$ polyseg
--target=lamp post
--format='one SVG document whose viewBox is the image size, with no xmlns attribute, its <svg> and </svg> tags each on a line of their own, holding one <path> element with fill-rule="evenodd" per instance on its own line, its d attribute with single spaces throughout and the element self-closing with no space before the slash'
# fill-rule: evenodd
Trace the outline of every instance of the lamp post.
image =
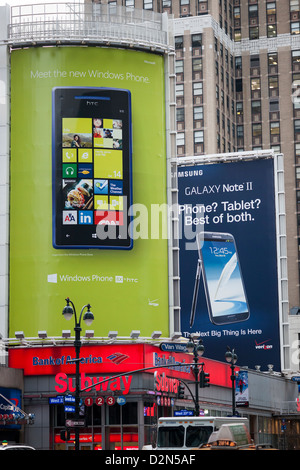
<svg viewBox="0 0 300 470">
<path fill-rule="evenodd" d="M 66 320 L 70 320 L 74 313 L 75 317 L 75 325 L 74 329 L 75 333 L 75 339 L 74 344 L 76 357 L 75 361 L 76 365 L 76 373 L 75 404 L 75 419 L 78 420 L 79 418 L 80 389 L 80 355 L 81 341 L 80 339 L 82 314 L 83 316 L 83 320 L 87 326 L 90 326 L 94 319 L 94 315 L 90 310 L 91 307 L 90 304 L 84 305 L 81 310 L 79 318 L 77 318 L 76 310 L 74 304 L 68 297 L 66 300 L 67 304 L 64 308 L 62 313 Z M 79 427 L 75 425 L 75 450 L 79 450 Z M 83 314 L 86 307 L 87 311 Z"/>
<path fill-rule="evenodd" d="M 225 354 L 225 358 L 228 363 L 230 363 L 231 371 L 232 391 L 232 415 L 235 416 L 235 381 L 236 379 L 234 371 L 235 371 L 235 365 L 237 361 L 237 356 L 234 349 L 231 350 L 230 347 L 227 347 L 227 351 Z"/>
<path fill-rule="evenodd" d="M 199 361 L 199 357 L 203 356 L 204 351 L 204 347 L 202 343 L 202 340 L 196 342 L 190 335 L 189 341 L 186 346 L 188 352 L 193 354 L 194 358 L 194 363 L 193 368 L 192 368 L 195 379 L 195 415 L 198 416 L 200 411 L 199 404 L 199 377 L 200 371 L 199 369 L 200 365 L 198 361 Z"/>
</svg>

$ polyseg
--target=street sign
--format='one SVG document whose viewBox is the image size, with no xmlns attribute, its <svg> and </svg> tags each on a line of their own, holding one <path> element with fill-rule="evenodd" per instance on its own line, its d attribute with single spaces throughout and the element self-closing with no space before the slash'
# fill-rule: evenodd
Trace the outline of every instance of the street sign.
<svg viewBox="0 0 300 470">
<path fill-rule="evenodd" d="M 75 397 L 71 395 L 67 395 L 63 398 L 65 399 L 65 403 L 75 403 Z"/>
<path fill-rule="evenodd" d="M 66 413 L 75 413 L 75 406 L 67 405 L 65 405 L 64 409 Z"/>
<path fill-rule="evenodd" d="M 186 344 L 176 343 L 162 343 L 160 344 L 160 348 L 162 351 L 171 352 L 180 352 L 184 353 L 187 352 Z"/>
<path fill-rule="evenodd" d="M 50 397 L 49 400 L 49 404 L 63 404 L 64 402 L 64 396 L 58 396 L 56 397 Z"/>
<path fill-rule="evenodd" d="M 88 407 L 93 405 L 93 398 L 89 397 L 87 397 L 84 402 L 85 406 L 89 406 Z"/>
<path fill-rule="evenodd" d="M 106 404 L 110 406 L 115 404 L 115 398 L 112 396 L 108 396 L 106 399 Z"/>
<path fill-rule="evenodd" d="M 178 411 L 174 411 L 174 416 L 178 417 L 185 416 L 193 416 L 194 414 L 195 413 L 191 410 L 176 410 Z"/>
<path fill-rule="evenodd" d="M 85 425 L 85 420 L 83 419 L 76 420 L 72 420 L 68 419 L 65 423 L 66 427 L 84 427 Z"/>
<path fill-rule="evenodd" d="M 118 397 L 117 399 L 117 403 L 120 405 L 122 405 L 126 404 L 126 398 L 124 397 Z"/>
</svg>

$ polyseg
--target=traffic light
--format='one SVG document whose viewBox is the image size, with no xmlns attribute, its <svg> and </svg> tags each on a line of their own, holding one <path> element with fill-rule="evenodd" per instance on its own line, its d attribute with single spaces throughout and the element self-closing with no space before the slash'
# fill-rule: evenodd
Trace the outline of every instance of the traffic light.
<svg viewBox="0 0 300 470">
<path fill-rule="evenodd" d="M 60 431 L 60 436 L 61 440 L 66 441 L 70 440 L 70 430 L 66 429 L 64 429 Z"/>
<path fill-rule="evenodd" d="M 202 370 L 201 369 L 200 376 L 200 388 L 208 387 L 210 386 L 209 382 L 210 380 L 209 376 L 211 375 L 208 373 L 206 373 Z"/>
<path fill-rule="evenodd" d="M 178 392 L 177 397 L 180 398 L 184 398 L 184 391 L 185 389 L 184 384 L 180 382 L 178 386 Z"/>
</svg>

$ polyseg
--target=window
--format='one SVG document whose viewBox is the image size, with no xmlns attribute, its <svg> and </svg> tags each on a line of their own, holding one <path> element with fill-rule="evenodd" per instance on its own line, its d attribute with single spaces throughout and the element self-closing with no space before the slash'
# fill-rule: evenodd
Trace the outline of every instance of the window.
<svg viewBox="0 0 300 470">
<path fill-rule="evenodd" d="M 299 11 L 299 0 L 290 0 L 290 9 L 291 13 L 293 11 Z"/>
<path fill-rule="evenodd" d="M 176 143 L 177 147 L 180 146 L 184 146 L 185 144 L 185 134 L 183 133 L 177 133 L 176 136 Z"/>
<path fill-rule="evenodd" d="M 241 31 L 240 29 L 236 29 L 234 32 L 234 41 L 236 42 L 240 42 L 242 38 Z"/>
<path fill-rule="evenodd" d="M 296 71 L 300 70 L 300 50 L 295 50 L 293 51 L 292 52 L 292 68 L 295 72 Z"/>
<path fill-rule="evenodd" d="M 297 118 L 294 122 L 294 128 L 295 134 L 300 134 L 300 120 L 298 119 Z"/>
<path fill-rule="evenodd" d="M 251 81 L 251 89 L 252 93 L 254 91 L 260 91 L 261 86 L 260 82 L 260 78 L 252 78 Z"/>
<path fill-rule="evenodd" d="M 250 67 L 253 68 L 259 68 L 260 66 L 260 59 L 258 55 L 255 55 L 250 57 Z"/>
<path fill-rule="evenodd" d="M 259 39 L 259 30 L 258 26 L 253 26 L 255 27 L 250 27 L 249 30 L 249 38 L 250 40 L 254 40 Z"/>
<path fill-rule="evenodd" d="M 147 10 L 152 10 L 153 8 L 153 0 L 143 0 L 143 8 Z"/>
<path fill-rule="evenodd" d="M 275 25 L 267 25 L 267 36 L 268 38 L 272 37 L 276 37 L 277 35 L 277 26 Z"/>
<path fill-rule="evenodd" d="M 261 101 L 257 100 L 258 101 L 252 101 L 251 104 L 252 116 L 255 117 L 252 115 L 259 115 L 260 117 L 261 111 Z"/>
<path fill-rule="evenodd" d="M 252 18 L 257 18 L 258 16 L 258 5 L 250 5 L 249 8 L 249 19 Z"/>
<path fill-rule="evenodd" d="M 175 88 L 175 92 L 176 96 L 183 96 L 184 92 L 184 85 L 182 84 L 176 84 Z"/>
<path fill-rule="evenodd" d="M 269 94 L 275 96 L 273 95 L 278 95 L 278 91 L 279 85 L 278 80 L 278 76 L 270 76 L 268 81 L 269 83 Z"/>
<path fill-rule="evenodd" d="M 203 118 L 203 107 L 201 106 L 196 106 L 195 108 L 194 106 L 193 112 L 193 116 L 194 120 L 202 120 Z"/>
<path fill-rule="evenodd" d="M 276 13 L 276 2 L 270 2 L 266 4 L 267 11 L 267 15 L 275 15 Z"/>
<path fill-rule="evenodd" d="M 278 54 L 276 53 L 271 53 L 269 54 L 268 55 L 268 71 L 270 74 L 278 72 Z"/>
<path fill-rule="evenodd" d="M 291 22 L 291 34 L 294 35 L 298 35 L 300 32 L 300 23 L 298 22 Z"/>
<path fill-rule="evenodd" d="M 193 72 L 201 72 L 202 70 L 202 58 L 195 58 L 193 59 L 192 60 L 192 68 Z"/>
<path fill-rule="evenodd" d="M 184 108 L 177 108 L 176 111 L 176 121 L 179 122 L 183 122 L 184 120 Z"/>
<path fill-rule="evenodd" d="M 241 13 L 240 8 L 238 5 L 236 8 L 235 6 L 233 11 L 234 17 L 234 19 L 237 20 L 241 18 Z"/>
<path fill-rule="evenodd" d="M 279 135 L 280 133 L 280 126 L 279 122 L 271 122 L 270 127 L 270 131 L 271 135 Z"/>
<path fill-rule="evenodd" d="M 165 8 L 171 8 L 172 4 L 172 1 L 170 0 L 162 0 L 162 6 L 163 10 Z"/>
<path fill-rule="evenodd" d="M 243 114 L 243 102 L 237 102 L 236 105 L 236 113 L 238 116 L 242 116 Z"/>
<path fill-rule="evenodd" d="M 193 83 L 193 95 L 196 96 L 202 95 L 203 91 L 203 86 L 202 82 L 195 82 L 197 83 Z"/>
<path fill-rule="evenodd" d="M 262 124 L 260 123 L 258 124 L 253 124 L 252 127 L 252 134 L 254 138 L 260 138 L 262 135 Z"/>
<path fill-rule="evenodd" d="M 194 48 L 198 47 L 202 47 L 202 34 L 193 34 L 192 37 L 192 47 Z"/>
<path fill-rule="evenodd" d="M 194 143 L 196 144 L 205 142 L 204 141 L 204 131 L 202 130 L 198 131 L 195 131 L 194 134 Z"/>
<path fill-rule="evenodd" d="M 183 73 L 184 69 L 184 64 L 183 60 L 176 60 L 175 63 L 175 73 L 178 74 Z"/>
<path fill-rule="evenodd" d="M 183 36 L 176 36 L 175 39 L 175 49 L 183 49 Z"/>
<path fill-rule="evenodd" d="M 242 58 L 241 56 L 237 56 L 236 58 L 235 56 L 235 69 L 237 70 L 241 70 L 242 68 Z"/>
<path fill-rule="evenodd" d="M 272 112 L 279 112 L 279 99 L 277 98 L 275 99 L 270 99 L 269 107 L 269 111 Z"/>
<path fill-rule="evenodd" d="M 183 426 L 174 427 L 170 426 L 165 426 L 167 427 L 161 427 L 159 428 L 157 445 L 158 448 L 163 447 L 182 447 L 184 443 L 184 438 L 185 430 Z"/>
<path fill-rule="evenodd" d="M 239 138 L 243 138 L 244 134 L 244 129 L 242 125 L 238 125 L 237 128 L 237 137 Z"/>
</svg>

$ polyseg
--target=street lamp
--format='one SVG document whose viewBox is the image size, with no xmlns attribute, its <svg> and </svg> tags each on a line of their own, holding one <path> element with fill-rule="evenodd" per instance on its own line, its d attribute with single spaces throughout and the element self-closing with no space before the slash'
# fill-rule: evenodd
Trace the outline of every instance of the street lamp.
<svg viewBox="0 0 300 470">
<path fill-rule="evenodd" d="M 230 363 L 231 371 L 232 391 L 232 415 L 235 416 L 235 381 L 236 379 L 234 371 L 235 369 L 235 365 L 237 361 L 237 356 L 234 349 L 231 350 L 230 347 L 227 347 L 227 351 L 225 354 L 225 358 L 228 363 Z"/>
<path fill-rule="evenodd" d="M 76 356 L 76 379 L 75 402 L 75 419 L 78 420 L 79 418 L 80 387 L 79 385 L 80 377 L 80 353 L 81 343 L 80 339 L 81 327 L 82 314 L 84 323 L 85 322 L 87 326 L 90 326 L 94 319 L 94 315 L 90 310 L 91 306 L 88 304 L 83 306 L 78 320 L 75 307 L 71 300 L 68 297 L 66 300 L 67 304 L 64 308 L 62 313 L 66 320 L 70 320 L 74 313 L 75 317 L 75 325 L 74 329 L 75 333 L 75 339 L 74 344 Z M 75 450 L 79 450 L 79 427 L 75 425 Z M 87 307 L 87 311 L 83 314 L 83 312 Z"/>
<path fill-rule="evenodd" d="M 193 354 L 194 358 L 194 363 L 193 368 L 192 368 L 195 379 L 195 415 L 198 416 L 200 411 L 199 404 L 199 389 L 198 391 L 199 385 L 199 368 L 200 364 L 198 362 L 199 358 L 203 355 L 204 351 L 204 347 L 202 343 L 202 339 L 196 342 L 190 335 L 189 341 L 186 345 L 187 350 L 188 352 Z"/>
</svg>

